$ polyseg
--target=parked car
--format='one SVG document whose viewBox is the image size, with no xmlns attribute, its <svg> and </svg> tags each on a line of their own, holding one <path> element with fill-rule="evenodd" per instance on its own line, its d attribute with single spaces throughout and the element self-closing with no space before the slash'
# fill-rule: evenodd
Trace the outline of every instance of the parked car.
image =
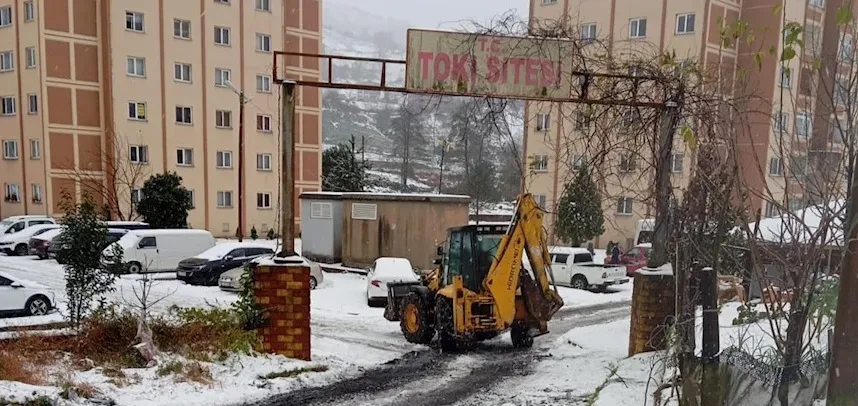
<svg viewBox="0 0 858 406">
<path fill-rule="evenodd" d="M 46 224 L 34 225 L 17 232 L 3 235 L 0 239 L 0 250 L 8 255 L 25 256 L 29 254 L 29 239 L 35 235 L 54 229 L 60 228 L 60 225 L 50 223 L 52 224 Z"/>
<path fill-rule="evenodd" d="M 264 255 L 274 255 L 274 249 L 263 244 L 250 242 L 230 242 L 219 244 L 205 251 L 190 258 L 184 259 L 178 263 L 177 279 L 193 285 L 198 284 L 216 286 L 222 273 L 242 266 L 251 260 Z"/>
<path fill-rule="evenodd" d="M 47 257 L 56 259 L 57 263 L 64 264 L 65 261 L 61 254 L 61 250 L 66 243 L 63 240 L 63 234 L 61 233 L 55 237 L 49 242 L 47 249 Z M 104 245 L 98 248 L 103 250 L 111 244 L 119 240 L 119 239 L 130 231 L 123 229 L 116 229 L 111 228 L 107 229 L 108 235 Z"/>
<path fill-rule="evenodd" d="M 122 229 L 130 231 L 135 230 L 149 229 L 151 228 L 148 223 L 143 222 L 129 221 L 106 221 L 105 223 L 108 228 L 117 229 Z"/>
<path fill-rule="evenodd" d="M 0 313 L 9 314 L 44 315 L 48 313 L 55 308 L 55 295 L 50 289 L 42 285 L 32 282 L 16 279 L 4 273 L 0 273 Z"/>
<path fill-rule="evenodd" d="M 35 255 L 41 259 L 48 259 L 48 249 L 52 241 L 61 234 L 62 228 L 60 227 L 35 235 L 29 239 L 29 251 L 30 255 Z"/>
<path fill-rule="evenodd" d="M 636 246 L 621 254 L 619 264 L 614 265 L 624 265 L 626 268 L 626 275 L 632 278 L 636 272 L 647 265 L 649 253 L 651 249 L 651 243 L 644 243 Z M 612 262 L 610 254 L 605 259 L 605 264 L 611 264 Z"/>
<path fill-rule="evenodd" d="M 388 296 L 388 284 L 400 282 L 419 282 L 420 278 L 412 266 L 409 260 L 405 258 L 382 257 L 377 259 L 369 269 L 367 276 L 367 304 L 371 307 L 382 306 L 386 305 Z"/>
<path fill-rule="evenodd" d="M 604 290 L 609 286 L 628 283 L 629 279 L 625 267 L 607 264 L 598 264 L 594 263 L 592 254 L 587 250 L 583 248 L 559 247 L 549 247 L 552 262 L 551 268 L 556 284 L 560 286 L 567 286 L 577 289 L 593 289 Z"/>
<path fill-rule="evenodd" d="M 25 215 L 21 216 L 14 216 L 8 217 L 0 221 L 0 235 L 15 233 L 32 226 L 46 224 L 55 224 L 56 222 L 53 218 L 39 215 Z"/>
<path fill-rule="evenodd" d="M 244 267 L 239 267 L 222 273 L 218 281 L 219 289 L 226 291 L 237 292 L 241 290 L 241 278 L 244 274 L 245 271 Z M 310 268 L 310 289 L 315 289 L 324 282 L 324 274 L 319 264 L 302 257 L 309 266 Z"/>
<path fill-rule="evenodd" d="M 143 271 L 154 272 L 176 271 L 180 261 L 186 258 L 192 257 L 215 246 L 216 242 L 212 234 L 205 230 L 183 229 L 154 229 L 150 230 L 138 230 L 130 231 L 102 252 L 106 255 L 110 255 L 112 247 L 115 243 L 123 249 L 123 261 L 126 266 L 126 271 L 130 273 L 138 273 Z"/>
</svg>

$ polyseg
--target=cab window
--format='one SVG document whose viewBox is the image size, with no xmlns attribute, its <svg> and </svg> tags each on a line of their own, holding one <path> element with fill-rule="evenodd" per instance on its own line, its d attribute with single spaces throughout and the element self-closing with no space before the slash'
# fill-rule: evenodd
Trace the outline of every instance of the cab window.
<svg viewBox="0 0 858 406">
<path fill-rule="evenodd" d="M 559 264 L 563 265 L 567 264 L 568 259 L 569 255 L 567 254 L 553 254 L 552 262 L 555 264 Z"/>
<path fill-rule="evenodd" d="M 0 286 L 10 286 L 12 283 L 13 282 L 9 279 L 0 276 Z"/>
<path fill-rule="evenodd" d="M 245 249 L 243 248 L 239 248 L 231 251 L 226 255 L 233 258 L 233 259 L 237 259 L 242 258 L 245 256 Z"/>
<path fill-rule="evenodd" d="M 573 259 L 573 263 L 583 263 L 592 262 L 592 256 L 588 253 L 580 253 L 575 255 Z"/>
<path fill-rule="evenodd" d="M 138 245 L 138 248 L 144 249 L 149 248 L 157 248 L 156 240 L 155 237 L 145 237 L 140 240 L 140 241 Z"/>
</svg>

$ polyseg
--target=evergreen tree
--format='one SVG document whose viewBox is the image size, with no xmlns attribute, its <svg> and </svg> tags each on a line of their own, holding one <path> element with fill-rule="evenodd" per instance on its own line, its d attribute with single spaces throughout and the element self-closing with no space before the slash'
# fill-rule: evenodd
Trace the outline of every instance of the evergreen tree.
<svg viewBox="0 0 858 406">
<path fill-rule="evenodd" d="M 574 179 L 567 184 L 557 207 L 557 220 L 555 227 L 557 237 L 573 246 L 577 246 L 604 233 L 604 218 L 599 194 L 588 167 L 584 166 L 576 172 Z"/>
<path fill-rule="evenodd" d="M 142 197 L 137 206 L 137 211 L 150 226 L 155 229 L 171 229 L 187 227 L 188 211 L 192 208 L 191 192 L 182 185 L 182 178 L 173 172 L 151 176 L 144 184 L 142 191 Z"/>
<path fill-rule="evenodd" d="M 412 112 L 407 103 L 403 103 L 400 108 L 393 117 L 391 127 L 393 131 L 391 138 L 393 142 L 393 148 L 396 156 L 401 159 L 400 176 L 400 191 L 407 191 L 407 180 L 414 178 L 414 159 L 420 157 L 424 157 L 427 153 L 427 148 L 430 144 L 425 135 L 425 130 L 419 115 Z"/>
<path fill-rule="evenodd" d="M 67 318 L 74 327 L 79 327 L 82 320 L 89 314 L 94 299 L 114 290 L 115 274 L 121 269 L 122 249 L 117 245 L 112 245 L 107 254 L 103 256 L 103 251 L 109 244 L 107 226 L 99 219 L 99 210 L 86 195 L 80 204 L 71 203 L 72 199 L 68 196 L 64 196 L 64 205 L 65 214 L 62 221 L 64 228 L 59 256 L 63 257 L 66 285 L 67 309 Z M 103 260 L 108 266 L 104 267 Z"/>
<path fill-rule="evenodd" d="M 322 159 L 322 182 L 323 190 L 335 192 L 363 192 L 373 185 L 367 172 L 372 169 L 371 164 L 360 157 L 364 149 L 356 147 L 356 138 L 352 135 L 348 143 L 335 146 L 324 151 Z"/>
</svg>

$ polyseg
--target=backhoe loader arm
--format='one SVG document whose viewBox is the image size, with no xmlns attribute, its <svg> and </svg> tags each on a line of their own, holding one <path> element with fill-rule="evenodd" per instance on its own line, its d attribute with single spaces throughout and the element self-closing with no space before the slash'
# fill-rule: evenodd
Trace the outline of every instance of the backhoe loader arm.
<svg viewBox="0 0 858 406">
<path fill-rule="evenodd" d="M 515 318 L 515 299 L 516 291 L 520 286 L 528 311 L 542 325 L 563 306 L 563 302 L 552 283 L 553 277 L 550 268 L 550 256 L 542 225 L 544 212 L 538 205 L 531 194 L 522 194 L 519 198 L 513 218 L 505 236 L 500 241 L 497 253 L 484 284 L 485 289 L 490 291 L 496 303 L 498 316 L 508 327 Z M 521 270 L 522 256 L 526 249 L 535 280 Z"/>
</svg>

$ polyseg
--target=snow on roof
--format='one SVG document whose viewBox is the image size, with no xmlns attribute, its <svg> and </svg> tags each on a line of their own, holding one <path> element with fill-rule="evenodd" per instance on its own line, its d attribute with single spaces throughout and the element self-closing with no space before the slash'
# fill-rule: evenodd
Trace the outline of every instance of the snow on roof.
<svg viewBox="0 0 858 406">
<path fill-rule="evenodd" d="M 657 268 L 648 268 L 646 267 L 641 269 L 636 272 L 637 274 L 663 276 L 670 275 L 674 275 L 673 269 L 671 263 L 667 263 Z"/>
<path fill-rule="evenodd" d="M 379 193 L 357 192 L 305 192 L 300 195 L 300 199 L 335 200 L 381 200 L 404 201 L 451 201 L 467 203 L 471 200 L 470 196 L 462 195 L 441 194 L 419 193 Z"/>
<path fill-rule="evenodd" d="M 211 260 L 215 259 L 219 259 L 234 249 L 241 248 L 271 248 L 263 244 L 252 242 L 227 242 L 225 243 L 218 244 L 199 254 L 194 256 L 196 258 L 207 259 Z"/>
<path fill-rule="evenodd" d="M 373 276 L 394 276 L 399 277 L 405 275 L 413 274 L 413 268 L 411 263 L 408 259 L 404 258 L 382 257 L 375 260 Z"/>
<path fill-rule="evenodd" d="M 53 238 L 57 236 L 62 232 L 62 228 L 55 228 L 33 237 L 34 238 L 43 240 L 48 241 L 52 240 Z"/>
<path fill-rule="evenodd" d="M 842 218 L 845 214 L 846 199 L 839 199 L 828 203 L 809 207 L 779 216 L 760 220 L 757 236 L 761 241 L 782 243 L 801 242 L 808 242 L 813 239 L 824 245 L 843 245 L 843 229 Z M 819 229 L 821 225 L 829 226 L 829 232 L 824 242 L 821 238 Z M 752 233 L 757 227 L 757 221 L 748 225 Z"/>
<path fill-rule="evenodd" d="M 576 247 L 556 246 L 552 246 L 548 248 L 550 253 L 566 254 L 570 254 L 590 253 L 586 248 Z"/>
</svg>

